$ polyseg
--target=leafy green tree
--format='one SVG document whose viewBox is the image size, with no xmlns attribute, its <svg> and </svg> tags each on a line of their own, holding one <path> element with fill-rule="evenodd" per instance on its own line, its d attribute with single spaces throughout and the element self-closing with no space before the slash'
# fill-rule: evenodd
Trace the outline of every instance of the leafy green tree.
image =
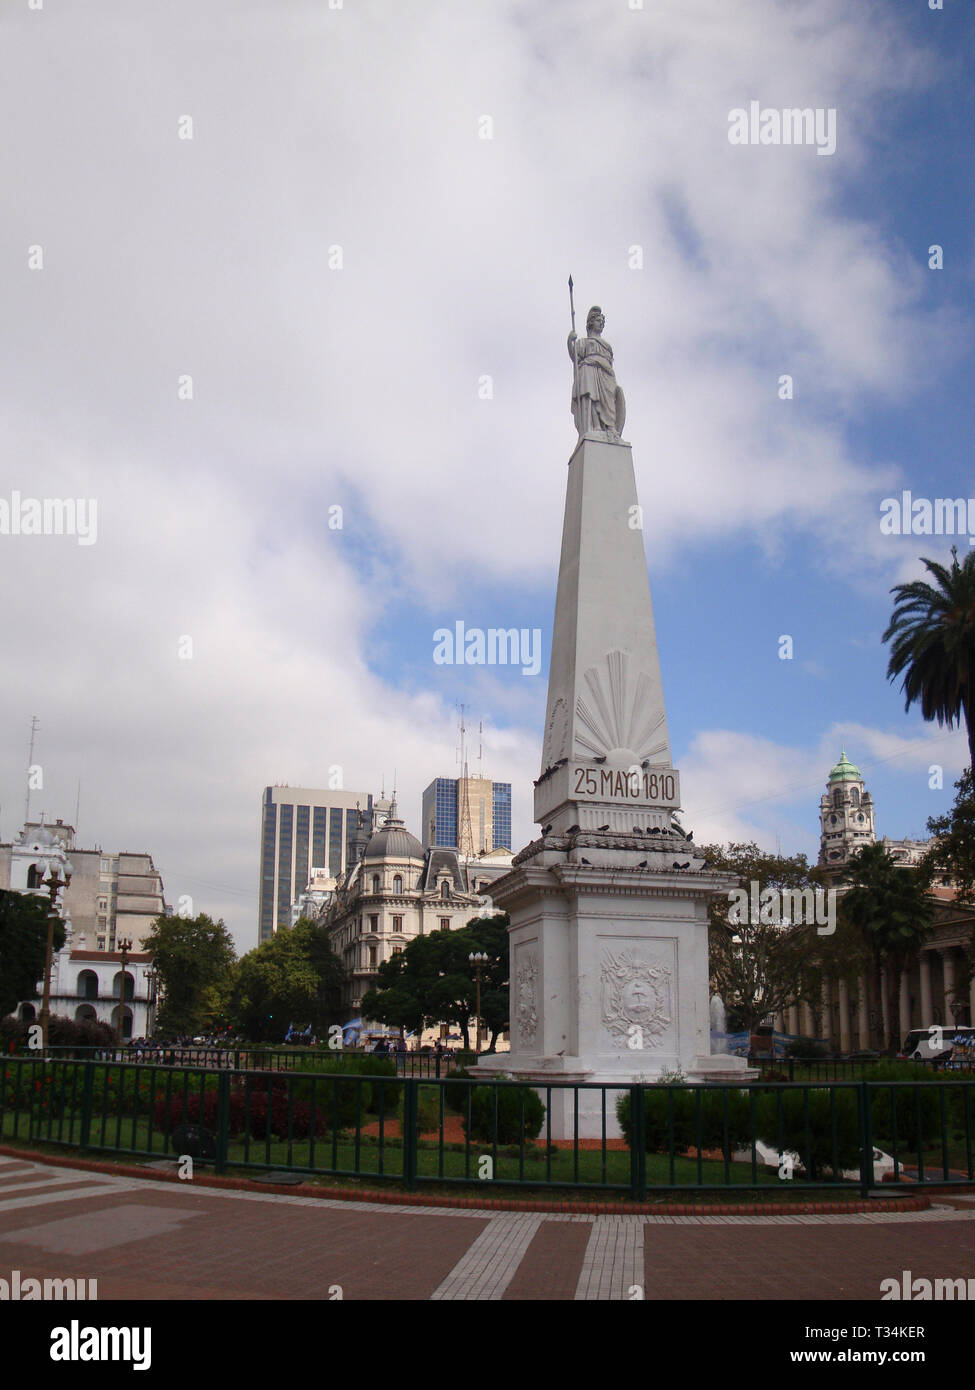
<svg viewBox="0 0 975 1390">
<path fill-rule="evenodd" d="M 48 899 L 6 890 L 0 890 L 0 1017 L 12 1013 L 20 1002 L 38 998 L 37 984 L 42 978 L 45 965 Z M 57 921 L 54 932 L 54 951 L 58 951 L 64 942 L 65 932 L 63 923 Z"/>
<path fill-rule="evenodd" d="M 920 867 L 922 879 L 927 886 L 946 879 L 954 891 L 956 904 L 975 905 L 975 779 L 970 769 L 955 783 L 956 797 L 951 811 L 944 816 L 928 818 L 927 827 L 934 840 Z M 973 921 L 967 944 L 964 966 L 956 972 L 955 985 L 956 998 L 965 999 L 975 972 L 975 921 Z"/>
<path fill-rule="evenodd" d="M 204 913 L 195 917 L 159 916 L 144 939 L 142 949 L 152 955 L 159 977 L 161 1000 L 155 1020 L 155 1031 L 158 1036 L 169 1039 L 185 1035 L 191 1036 L 212 1025 L 224 1006 L 230 988 L 236 954 L 232 937 L 221 920 L 215 921 Z"/>
<path fill-rule="evenodd" d="M 943 816 L 928 818 L 927 830 L 935 838 L 922 864 L 924 881 L 929 884 L 939 880 L 948 880 L 954 888 L 957 902 L 975 903 L 975 779 L 971 770 L 966 770 L 956 784 L 956 797 L 951 811 Z"/>
<path fill-rule="evenodd" d="M 362 997 L 362 1016 L 415 1032 L 438 1023 L 454 1024 L 460 1029 L 466 1049 L 471 1046 L 469 1020 L 476 1014 L 476 981 L 469 957 L 472 952 L 482 952 L 490 958 L 481 973 L 481 1017 L 488 1035 L 488 1051 L 494 1051 L 498 1034 L 508 1027 L 509 992 L 508 915 L 500 913 L 491 918 L 475 918 L 460 930 L 440 930 L 414 938 L 402 952 L 379 964 L 377 986 Z"/>
<path fill-rule="evenodd" d="M 971 770 L 975 770 L 975 549 L 969 551 L 961 565 L 958 561 L 957 548 L 953 547 L 950 568 L 921 557 L 936 586 L 922 581 L 898 585 L 890 591 L 896 595 L 895 608 L 882 640 L 892 643 L 887 674 L 890 680 L 903 675 L 902 689 L 905 695 L 905 710 L 918 701 L 924 720 L 935 720 L 942 726 L 966 725 Z"/>
<path fill-rule="evenodd" d="M 882 844 L 866 844 L 851 857 L 847 866 L 847 877 L 852 885 L 841 899 L 840 916 L 855 930 L 870 961 L 879 1047 L 895 1055 L 899 1045 L 899 996 L 902 973 L 921 948 L 930 930 L 934 907 L 926 896 L 923 875 L 913 867 L 898 866 Z M 886 1005 L 888 1025 L 887 1036 L 883 1038 L 883 1001 Z M 884 980 L 885 976 L 887 993 L 884 1001 Z"/>
<path fill-rule="evenodd" d="M 783 892 L 805 892 L 803 922 L 778 920 L 790 914 L 774 912 L 769 898 L 769 910 L 755 914 L 750 907 L 731 920 L 728 912 L 734 905 L 724 893 L 712 901 L 709 910 L 709 945 L 712 988 L 721 995 L 729 1012 L 734 1012 L 748 1031 L 752 1031 L 767 1014 L 779 1012 L 806 998 L 817 1007 L 820 996 L 810 971 L 819 940 L 815 921 L 808 920 L 812 897 L 823 878 L 818 869 L 809 866 L 804 854 L 788 857 L 766 853 L 756 843 L 734 843 L 724 846 L 706 846 L 703 851 L 712 868 L 734 874 L 739 889 L 751 895 L 752 884 L 756 884 L 759 895 L 773 889 L 780 905 Z"/>
<path fill-rule="evenodd" d="M 331 949 L 326 928 L 308 918 L 300 918 L 293 928 L 279 928 L 272 938 L 245 955 L 238 964 L 230 1005 L 231 1016 L 248 1038 L 254 1041 L 281 1041 L 292 1023 L 310 1026 L 313 1033 L 324 1036 L 330 1023 L 338 1020 L 342 983 L 344 976 L 342 965 Z"/>
</svg>

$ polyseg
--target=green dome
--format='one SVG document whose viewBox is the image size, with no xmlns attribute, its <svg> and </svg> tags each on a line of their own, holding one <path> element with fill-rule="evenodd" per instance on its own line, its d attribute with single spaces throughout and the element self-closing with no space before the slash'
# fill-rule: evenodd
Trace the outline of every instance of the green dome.
<svg viewBox="0 0 975 1390">
<path fill-rule="evenodd" d="M 848 760 L 844 749 L 840 761 L 834 766 L 829 775 L 829 781 L 833 782 L 849 780 L 862 780 L 860 770 Z"/>
</svg>

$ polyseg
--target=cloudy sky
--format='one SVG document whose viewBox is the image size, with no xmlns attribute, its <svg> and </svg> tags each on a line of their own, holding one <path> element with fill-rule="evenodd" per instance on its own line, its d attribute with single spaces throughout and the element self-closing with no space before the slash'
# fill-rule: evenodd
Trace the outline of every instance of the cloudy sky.
<svg viewBox="0 0 975 1390">
<path fill-rule="evenodd" d="M 905 489 L 927 498 L 972 495 L 974 194 L 971 176 L 974 9 L 962 0 L 856 0 L 374 0 L 5 0 L 0 13 L 2 375 L 0 496 L 95 499 L 98 537 L 0 535 L 3 643 L 0 839 L 21 826 L 31 715 L 45 782 L 31 809 L 72 820 L 81 783 L 80 843 L 153 853 L 168 895 L 225 918 L 243 950 L 255 944 L 261 788 L 274 781 L 322 787 L 336 765 L 349 789 L 397 788 L 404 818 L 418 832 L 421 790 L 434 775 L 456 775 L 457 703 L 484 725 L 484 772 L 512 783 L 515 849 L 531 839 L 531 781 L 538 773 L 567 458 L 573 446 L 566 276 L 574 274 L 580 312 L 599 302 L 627 400 L 674 756 L 696 840 L 747 838 L 816 857 L 819 794 L 842 745 L 868 776 L 881 834 L 923 836 L 927 817 L 945 808 L 964 757 L 964 737 L 924 725 L 885 677 L 889 586 L 918 573 L 920 554 L 946 558 L 951 538 L 882 535 L 880 501 Z M 457 623 L 542 630 L 542 671 L 435 665 L 433 632 Z M 729 111 L 760 106 L 836 109 L 836 147 L 730 144 Z M 944 766 L 944 791 L 929 789 L 930 765 Z M 943 246 L 943 270 L 929 269 L 930 246 Z"/>
</svg>

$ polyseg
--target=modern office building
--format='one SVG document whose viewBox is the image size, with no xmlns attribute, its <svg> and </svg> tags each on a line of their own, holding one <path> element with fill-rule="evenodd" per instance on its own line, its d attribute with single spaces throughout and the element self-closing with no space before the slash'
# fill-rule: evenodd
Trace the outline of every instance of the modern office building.
<svg viewBox="0 0 975 1390">
<path fill-rule="evenodd" d="M 307 888 L 314 869 L 322 870 L 334 880 L 358 859 L 371 834 L 376 807 L 371 794 L 353 791 L 314 789 L 277 785 L 265 787 L 262 804 L 261 859 L 259 894 L 259 941 L 268 941 L 280 925 L 291 926 L 293 904 Z"/>
<path fill-rule="evenodd" d="M 422 798 L 422 821 L 424 842 L 427 846 L 456 848 L 463 856 L 482 856 L 494 850 L 511 850 L 511 784 L 494 782 L 490 778 L 470 776 L 455 779 L 437 778 L 424 790 Z"/>
</svg>

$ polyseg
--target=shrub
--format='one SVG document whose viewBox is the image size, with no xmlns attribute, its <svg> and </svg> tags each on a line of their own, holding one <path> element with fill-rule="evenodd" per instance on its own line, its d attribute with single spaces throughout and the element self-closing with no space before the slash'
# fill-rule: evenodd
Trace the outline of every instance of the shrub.
<svg viewBox="0 0 975 1390">
<path fill-rule="evenodd" d="M 228 1112 L 228 1134 L 240 1135 L 247 1131 L 252 1138 L 264 1139 L 269 1136 L 284 1140 L 289 1134 L 289 1108 L 286 1094 L 279 1089 L 271 1091 L 252 1089 L 249 1094 L 242 1088 L 235 1088 L 230 1092 Z M 185 1096 L 172 1096 L 167 1104 L 165 1096 L 158 1098 L 153 1107 L 153 1118 L 156 1128 L 172 1132 L 184 1124 L 199 1125 L 216 1133 L 218 1114 L 218 1096 L 215 1090 L 207 1090 L 202 1095 L 197 1091 Z M 308 1139 L 312 1129 L 312 1111 L 309 1105 L 297 1101 L 290 1108 L 291 1137 L 297 1140 Z M 319 1137 L 331 1132 L 330 1115 L 316 1108 L 313 1131 Z"/>
<path fill-rule="evenodd" d="M 472 1089 L 469 1085 L 453 1084 L 444 1086 L 444 1102 L 447 1109 L 456 1114 L 466 1114 L 468 1093 Z M 468 1076 L 467 1070 L 453 1067 L 446 1074 L 444 1081 L 449 1082 L 455 1082 L 466 1081 Z"/>
<path fill-rule="evenodd" d="M 117 1040 L 117 1033 L 108 1023 L 91 1020 L 76 1021 L 69 1018 L 52 1016 L 49 1023 L 48 1040 L 51 1046 L 71 1046 L 80 1048 L 113 1046 Z"/>
<path fill-rule="evenodd" d="M 113 1046 L 116 1040 L 116 1034 L 109 1024 L 95 1021 L 76 1021 L 67 1017 L 53 1015 L 49 1020 L 48 1039 L 50 1046 L 83 1048 Z M 0 1019 L 0 1047 L 5 1052 L 26 1052 L 28 1043 L 28 1030 L 32 1025 L 21 1021 L 12 1015 Z"/>
<path fill-rule="evenodd" d="M 418 1132 L 421 1134 L 440 1129 L 440 1088 L 436 1086 L 428 1086 L 420 1085 L 418 1089 L 417 1097 L 418 1117 Z"/>
<path fill-rule="evenodd" d="M 808 1038 L 795 1038 L 786 1045 L 785 1056 L 789 1058 L 816 1060 L 823 1060 L 829 1056 L 829 1051 L 824 1044 Z"/>
<path fill-rule="evenodd" d="M 463 1115 L 463 1124 L 469 1139 L 505 1145 L 519 1144 L 524 1139 L 534 1140 L 541 1130 L 546 1109 L 537 1093 L 530 1086 L 492 1085 L 474 1086 L 471 1096 L 469 1127 L 467 1116 Z"/>
<path fill-rule="evenodd" d="M 724 1086 L 675 1086 L 665 1081 L 645 1087 L 643 1092 L 645 1137 L 647 1152 L 670 1153 L 672 1140 L 674 1153 L 686 1153 L 690 1148 L 719 1149 L 730 1157 L 734 1150 L 751 1144 L 751 1129 L 749 1092 Z M 630 1091 L 624 1091 L 617 1099 L 617 1116 L 627 1144 L 632 1146 Z"/>
<path fill-rule="evenodd" d="M 808 1179 L 815 1179 L 833 1167 L 833 1126 L 835 1115 L 836 1170 L 860 1168 L 861 1143 L 857 1093 L 853 1088 L 823 1088 L 787 1087 L 773 1091 L 756 1086 L 756 1138 L 782 1151 L 795 1151 L 805 1166 Z"/>
<path fill-rule="evenodd" d="M 862 1080 L 873 1082 L 916 1082 L 916 1085 L 871 1089 L 871 1124 L 874 1141 L 893 1141 L 896 1121 L 897 1148 L 915 1152 L 939 1140 L 941 1133 L 941 1112 L 940 1087 L 929 1083 L 943 1079 L 942 1075 L 923 1065 L 904 1061 L 887 1061 L 874 1064 L 864 1069 Z"/>
<path fill-rule="evenodd" d="M 366 1113 L 390 1115 L 398 1112 L 401 1105 L 402 1082 L 396 1080 L 395 1060 L 366 1054 L 337 1053 L 333 1056 L 303 1058 L 300 1070 L 276 1074 L 287 1086 L 289 1078 L 293 1078 L 293 1094 L 297 1100 L 324 1105 L 326 1096 L 333 1096 L 337 1089 L 344 1127 L 354 1125 L 360 1105 L 363 1118 Z M 337 1077 L 344 1078 L 337 1084 L 324 1080 L 304 1079 Z M 364 1077 L 385 1078 L 382 1083 L 356 1080 Z"/>
</svg>

